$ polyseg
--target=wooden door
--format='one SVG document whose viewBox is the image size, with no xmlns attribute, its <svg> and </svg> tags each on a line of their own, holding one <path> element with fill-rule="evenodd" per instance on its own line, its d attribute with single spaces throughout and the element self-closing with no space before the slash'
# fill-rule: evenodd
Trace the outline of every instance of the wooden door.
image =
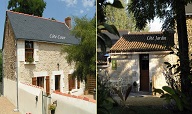
<svg viewBox="0 0 192 114">
<path fill-rule="evenodd" d="M 149 55 L 147 54 L 141 54 L 140 57 L 140 91 L 149 91 Z"/>
</svg>

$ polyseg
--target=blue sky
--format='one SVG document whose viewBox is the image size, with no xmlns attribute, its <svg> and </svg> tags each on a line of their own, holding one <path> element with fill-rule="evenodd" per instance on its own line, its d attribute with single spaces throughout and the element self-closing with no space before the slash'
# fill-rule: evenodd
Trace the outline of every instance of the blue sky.
<svg viewBox="0 0 192 114">
<path fill-rule="evenodd" d="M 95 11 L 96 9 L 94 5 L 95 0 L 44 0 L 46 3 L 46 9 L 44 10 L 43 17 L 48 18 L 54 18 L 58 21 L 64 22 L 64 18 L 68 17 L 68 16 L 72 17 L 74 16 L 81 17 L 86 15 L 88 18 L 92 18 L 95 14 Z M 5 14 L 7 9 L 8 1 L 10 0 L 1 0 L 0 3 L 0 49 L 2 48 L 2 44 L 4 29 L 5 18 Z"/>
</svg>

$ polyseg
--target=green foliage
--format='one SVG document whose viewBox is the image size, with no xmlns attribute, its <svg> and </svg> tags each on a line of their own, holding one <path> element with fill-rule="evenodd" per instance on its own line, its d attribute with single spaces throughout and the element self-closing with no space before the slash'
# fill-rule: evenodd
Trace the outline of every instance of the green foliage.
<svg viewBox="0 0 192 114">
<path fill-rule="evenodd" d="M 110 90 L 111 92 L 110 85 L 110 84 L 108 80 L 103 80 L 103 78 L 99 78 L 98 76 L 97 81 L 97 113 L 100 114 L 110 114 L 110 110 L 114 107 L 113 106 L 115 103 L 113 99 L 110 95 Z"/>
<path fill-rule="evenodd" d="M 110 47 L 112 46 L 112 42 L 110 38 L 104 33 L 103 34 L 103 30 L 107 31 L 115 35 L 119 36 L 119 34 L 116 27 L 112 24 L 107 24 L 106 21 L 106 6 L 110 6 L 109 5 L 116 8 L 123 8 L 123 6 L 120 0 L 114 0 L 114 2 L 113 3 L 109 3 L 104 0 L 98 0 L 97 3 L 97 42 L 100 46 L 103 53 L 104 52 L 105 54 L 106 48 L 106 47 Z"/>
<path fill-rule="evenodd" d="M 106 6 L 106 23 L 111 25 L 112 24 L 119 30 L 127 30 L 131 32 L 134 31 L 136 31 L 135 26 L 136 22 L 134 21 L 133 14 L 126 11 L 127 5 L 127 4 L 126 0 L 119 0 L 120 3 L 121 1 L 121 3 L 123 7 L 124 8 L 116 8 L 110 5 Z M 148 25 L 145 29 L 145 31 L 148 31 L 149 29 Z"/>
<path fill-rule="evenodd" d="M 166 91 L 166 93 L 159 91 L 159 88 L 157 92 L 157 89 L 155 89 L 155 93 L 156 92 L 162 95 L 161 96 L 160 98 L 165 98 L 166 101 L 170 102 L 172 98 L 174 100 L 177 106 L 180 111 L 183 111 L 184 109 L 185 108 L 191 111 L 192 111 L 191 107 L 190 109 L 191 104 L 189 103 L 191 103 L 191 99 L 189 100 L 188 100 L 186 95 L 184 94 L 179 90 L 175 90 L 168 86 L 164 86 L 163 85 L 162 90 Z"/>
<path fill-rule="evenodd" d="M 106 22 L 109 24 L 114 24 L 118 30 L 126 30 L 133 31 L 134 28 L 135 30 L 134 24 L 135 26 L 134 22 L 135 23 L 131 14 L 128 14 L 125 9 L 125 8 L 116 8 L 110 5 L 106 6 L 106 19 L 107 17 Z M 121 0 L 121 2 L 123 6 L 124 7 L 126 7 L 126 5 L 125 1 Z"/>
<path fill-rule="evenodd" d="M 56 105 L 54 104 L 50 104 L 49 106 L 49 110 L 55 110 L 56 109 Z"/>
<path fill-rule="evenodd" d="M 146 1 L 140 0 L 130 0 L 130 2 L 128 6 L 128 11 L 131 13 L 133 13 L 135 21 L 136 21 L 136 27 L 139 29 L 144 29 L 144 28 L 148 23 L 149 22 L 153 21 L 155 17 L 157 17 L 163 20 L 164 20 L 163 29 L 167 29 L 174 28 L 175 26 L 175 19 L 174 21 L 175 16 L 174 7 L 174 3 L 170 1 L 162 0 L 144 0 Z"/>
<path fill-rule="evenodd" d="M 176 105 L 179 110 L 180 111 L 184 111 L 186 109 L 190 111 L 192 111 L 191 107 L 192 107 L 192 86 L 190 86 L 190 90 L 188 90 L 191 94 L 187 94 L 182 91 L 181 92 L 181 88 L 180 76 L 180 67 L 179 60 L 177 60 L 177 63 L 172 65 L 168 62 L 164 62 L 167 67 L 166 67 L 168 70 L 167 74 L 165 74 L 165 76 L 167 83 L 170 86 L 163 86 L 162 89 L 154 89 L 154 91 L 152 91 L 156 94 L 157 93 L 161 94 L 161 97 L 159 98 L 165 98 L 166 101 L 170 103 L 172 99 L 173 100 L 174 100 Z M 173 52 L 172 54 L 178 55 L 178 52 Z M 188 78 L 192 81 L 191 75 L 189 75 Z"/>
<path fill-rule="evenodd" d="M 121 103 L 120 105 L 125 106 L 126 106 L 126 101 L 131 91 L 132 87 L 133 86 L 129 86 L 126 90 L 126 92 L 125 97 L 122 92 L 122 88 L 120 86 L 118 89 L 114 87 L 112 88 L 114 91 L 118 96 L 121 100 L 120 104 Z"/>
<path fill-rule="evenodd" d="M 26 61 L 27 62 L 31 63 L 34 62 L 34 58 L 32 57 L 28 57 Z"/>
<path fill-rule="evenodd" d="M 72 34 L 81 39 L 80 44 L 76 45 L 64 45 L 62 49 L 62 52 L 67 53 L 66 59 L 69 64 L 75 63 L 75 70 L 73 74 L 73 76 L 77 76 L 78 79 L 82 81 L 83 80 L 87 81 L 86 80 L 86 78 L 88 75 L 95 76 L 96 70 L 95 71 L 96 67 L 96 41 L 95 18 L 91 19 L 93 20 L 88 19 L 85 17 L 79 18 L 74 16 L 75 26 L 71 32 L 72 32 Z"/>
<path fill-rule="evenodd" d="M 38 16 L 42 16 L 44 10 L 46 6 L 46 2 L 43 1 L 45 0 L 10 0 L 8 4 L 8 8 L 7 6 L 8 9 L 13 11 L 20 12 L 32 15 Z"/>
</svg>

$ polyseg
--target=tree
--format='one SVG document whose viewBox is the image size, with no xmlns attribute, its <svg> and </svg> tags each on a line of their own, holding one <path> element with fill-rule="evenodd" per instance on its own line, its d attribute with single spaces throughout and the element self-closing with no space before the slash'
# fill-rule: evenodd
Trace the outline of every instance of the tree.
<svg viewBox="0 0 192 114">
<path fill-rule="evenodd" d="M 75 76 L 82 81 L 85 80 L 86 82 L 86 78 L 88 75 L 95 76 L 96 74 L 96 35 L 96 29 L 95 31 L 96 26 L 95 24 L 96 22 L 95 17 L 91 20 L 84 17 L 80 18 L 76 17 L 74 19 L 75 23 L 75 27 L 72 30 L 72 34 L 81 39 L 80 44 L 76 45 L 72 45 L 68 46 L 64 45 L 62 51 L 66 53 L 67 53 L 66 60 L 67 58 L 68 63 L 70 63 L 70 64 L 74 62 L 75 64 L 75 70 L 73 74 L 73 76 Z"/>
<path fill-rule="evenodd" d="M 179 56 L 180 60 L 181 76 L 180 75 L 181 81 L 181 89 L 184 94 L 189 95 L 189 91 L 188 91 L 191 85 L 190 79 L 188 77 L 190 73 L 189 61 L 188 50 L 188 46 L 187 29 L 186 24 L 185 9 L 185 5 L 192 2 L 192 0 L 144 0 L 131 0 L 130 4 L 128 6 L 128 10 L 133 14 L 136 21 L 136 26 L 138 29 L 142 29 L 146 26 L 148 22 L 152 21 L 156 17 L 158 17 L 164 21 L 162 28 L 165 32 L 168 30 L 173 29 L 176 27 L 178 35 L 179 47 Z"/>
<path fill-rule="evenodd" d="M 102 52 L 104 52 L 105 54 L 106 48 L 107 47 L 111 47 L 112 43 L 112 42 L 109 36 L 108 36 L 103 32 L 101 31 L 105 30 L 115 35 L 118 35 L 119 37 L 119 34 L 116 27 L 112 24 L 107 24 L 106 21 L 106 6 L 110 5 L 111 6 L 117 8 L 124 8 L 120 0 L 114 0 L 113 3 L 108 2 L 105 0 L 97 0 L 97 42 L 101 47 Z"/>
<path fill-rule="evenodd" d="M 8 4 L 8 8 L 7 6 L 8 9 L 13 11 L 20 12 L 32 15 L 38 16 L 42 16 L 44 10 L 46 6 L 46 2 L 43 1 L 45 0 L 10 0 Z"/>
<path fill-rule="evenodd" d="M 128 12 L 126 10 L 126 4 L 124 0 L 121 0 L 121 2 L 124 8 L 118 9 L 119 8 L 115 8 L 111 6 L 110 5 L 106 6 L 106 23 L 115 25 L 115 27 L 119 30 L 123 30 L 128 29 L 130 31 L 135 31 L 132 29 L 135 29 L 134 23 L 135 23 L 132 17 L 132 14 L 128 14 Z"/>
<path fill-rule="evenodd" d="M 106 23 L 110 25 L 113 24 L 117 29 L 118 30 L 128 30 L 130 32 L 134 31 L 138 31 L 135 27 L 136 22 L 135 21 L 133 17 L 133 14 L 128 12 L 126 9 L 127 9 L 127 0 L 120 0 L 122 4 L 122 6 L 125 8 L 117 8 L 113 7 L 110 5 L 106 6 Z M 149 31 L 149 26 L 146 26 L 144 29 L 144 31 Z"/>
</svg>

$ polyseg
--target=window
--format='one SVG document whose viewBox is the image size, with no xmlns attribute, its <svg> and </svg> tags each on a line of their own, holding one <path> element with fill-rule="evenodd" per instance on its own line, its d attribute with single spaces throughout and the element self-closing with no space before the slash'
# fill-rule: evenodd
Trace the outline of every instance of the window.
<svg viewBox="0 0 192 114">
<path fill-rule="evenodd" d="M 37 86 L 45 88 L 44 87 L 44 77 L 33 77 L 32 80 L 32 85 L 36 85 Z"/>
<path fill-rule="evenodd" d="M 43 87 L 44 89 L 44 77 L 37 77 L 37 86 Z"/>
<path fill-rule="evenodd" d="M 33 54 L 34 52 L 33 41 L 25 41 L 25 61 L 28 62 L 33 62 L 34 61 Z"/>
</svg>

